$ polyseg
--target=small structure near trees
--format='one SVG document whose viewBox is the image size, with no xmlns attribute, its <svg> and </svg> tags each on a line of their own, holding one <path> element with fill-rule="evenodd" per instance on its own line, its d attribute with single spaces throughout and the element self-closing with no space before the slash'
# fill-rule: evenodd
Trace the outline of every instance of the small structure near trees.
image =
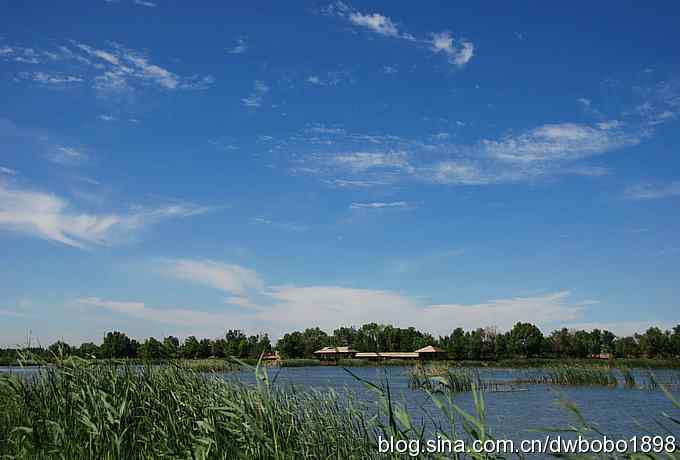
<svg viewBox="0 0 680 460">
<path fill-rule="evenodd" d="M 435 346 L 430 345 L 419 349 L 414 353 L 417 353 L 419 358 L 426 360 L 430 360 L 447 359 L 448 353 L 444 350 L 440 348 Z"/>
<path fill-rule="evenodd" d="M 357 353 L 357 351 L 347 346 L 342 346 L 338 347 L 325 347 L 321 349 L 314 352 L 316 357 L 321 360 L 321 364 L 334 364 L 341 359 L 345 359 L 354 358 Z"/>
</svg>

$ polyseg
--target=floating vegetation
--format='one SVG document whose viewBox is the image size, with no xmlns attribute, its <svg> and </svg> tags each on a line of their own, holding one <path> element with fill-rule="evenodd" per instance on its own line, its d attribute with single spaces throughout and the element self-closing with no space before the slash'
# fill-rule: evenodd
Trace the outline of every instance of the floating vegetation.
<svg viewBox="0 0 680 460">
<path fill-rule="evenodd" d="M 506 391 L 523 391 L 522 385 L 532 385 L 536 384 L 547 385 L 584 386 L 622 387 L 626 389 L 640 389 L 653 390 L 658 389 L 662 386 L 673 389 L 680 386 L 680 375 L 676 373 L 670 373 L 664 374 L 660 382 L 650 369 L 645 373 L 641 371 L 634 371 L 626 367 L 614 368 L 579 366 L 559 366 L 543 369 L 536 369 L 526 372 L 521 378 L 509 378 L 505 380 L 482 380 L 478 369 L 470 368 L 448 367 L 440 365 L 418 366 L 408 372 L 409 383 L 410 387 L 430 391 L 448 391 L 453 393 L 468 392 L 474 387 L 481 391 L 501 392 Z"/>
<path fill-rule="evenodd" d="M 636 386 L 636 382 L 633 374 L 629 368 L 620 368 L 620 371 L 623 377 L 624 385 L 627 388 L 635 388 Z"/>
<path fill-rule="evenodd" d="M 422 389 L 431 392 L 446 392 L 455 393 L 468 392 L 475 390 L 493 392 L 524 391 L 524 389 L 515 387 L 515 382 L 495 382 L 483 380 L 480 376 L 479 371 L 475 369 L 447 368 L 425 367 L 419 366 L 409 372 L 409 386 L 413 389 Z"/>
<path fill-rule="evenodd" d="M 517 381 L 521 383 L 536 384 L 565 385 L 596 385 L 614 387 L 618 386 L 618 379 L 613 370 L 605 368 L 597 368 L 578 366 L 561 366 L 547 369 L 535 374 L 531 374 L 523 379 Z"/>
</svg>

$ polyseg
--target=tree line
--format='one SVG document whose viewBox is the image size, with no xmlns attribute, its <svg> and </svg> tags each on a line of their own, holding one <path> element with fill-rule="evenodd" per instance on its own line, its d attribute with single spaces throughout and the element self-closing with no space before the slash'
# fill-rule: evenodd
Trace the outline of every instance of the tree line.
<svg viewBox="0 0 680 460">
<path fill-rule="evenodd" d="M 495 360 L 511 358 L 585 358 L 604 354 L 621 358 L 667 358 L 680 356 L 680 325 L 665 331 L 653 326 L 642 333 L 619 337 L 607 330 L 594 329 L 590 331 L 561 328 L 546 336 L 534 324 L 518 322 L 511 330 L 503 333 L 494 328 L 481 328 L 467 331 L 457 327 L 449 335 L 436 337 L 412 327 L 403 328 L 373 323 L 364 324 L 360 327 L 340 327 L 329 334 L 317 327 L 288 333 L 279 339 L 275 348 L 284 358 L 313 358 L 315 351 L 327 346 L 348 346 L 358 351 L 412 351 L 428 345 L 435 345 L 445 350 L 452 360 Z M 246 336 L 241 330 L 228 330 L 222 338 L 215 339 L 188 337 L 182 342 L 176 337 L 169 336 L 159 340 L 151 336 L 141 343 L 118 331 L 108 332 L 100 345 L 89 342 L 76 347 L 60 341 L 45 348 L 32 348 L 31 352 L 48 357 L 59 353 L 76 355 L 82 357 L 160 359 L 224 357 L 255 358 L 274 349 L 267 334 Z M 16 360 L 17 349 L 0 350 L 0 361 Z"/>
<path fill-rule="evenodd" d="M 492 327 L 467 331 L 457 327 L 449 335 L 436 338 L 412 327 L 402 328 L 374 323 L 365 324 L 359 328 L 341 327 L 329 335 L 318 328 L 311 328 L 286 334 L 277 342 L 277 348 L 284 357 L 313 357 L 313 351 L 326 346 L 350 346 L 358 351 L 412 351 L 428 345 L 435 345 L 445 350 L 452 360 L 496 360 L 510 358 L 584 358 L 607 353 L 613 357 L 630 358 L 646 357 L 651 358 L 680 356 L 680 324 L 670 330 L 663 331 L 657 327 L 651 327 L 643 333 L 619 337 L 607 330 L 594 329 L 590 331 L 581 330 L 559 329 L 546 336 L 534 324 L 517 322 L 510 331 L 503 333 Z"/>
<path fill-rule="evenodd" d="M 39 347 L 30 347 L 23 350 L 47 358 L 56 355 L 73 355 L 85 358 L 123 358 L 152 360 L 173 359 L 199 359 L 213 357 L 257 358 L 263 353 L 270 353 L 272 349 L 272 344 L 267 334 L 246 336 L 241 330 L 228 330 L 222 338 L 212 339 L 204 338 L 199 340 L 194 336 L 189 336 L 182 342 L 176 337 L 172 336 L 164 337 L 161 341 L 151 336 L 141 343 L 122 332 L 116 331 L 106 333 L 100 345 L 90 342 L 83 343 L 79 346 L 73 346 L 62 341 L 58 341 L 45 348 Z M 20 350 L 15 349 L 0 350 L 0 362 L 10 360 L 15 362 Z"/>
</svg>

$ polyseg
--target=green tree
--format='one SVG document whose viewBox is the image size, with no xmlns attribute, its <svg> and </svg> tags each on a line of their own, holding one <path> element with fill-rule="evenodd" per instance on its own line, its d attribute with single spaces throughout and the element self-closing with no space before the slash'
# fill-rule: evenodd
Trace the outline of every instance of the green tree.
<svg viewBox="0 0 680 460">
<path fill-rule="evenodd" d="M 664 355 L 668 350 L 669 339 L 667 335 L 662 332 L 658 327 L 650 327 L 643 335 L 639 336 L 639 344 L 641 352 L 646 356 L 650 358 L 653 358 Z"/>
<path fill-rule="evenodd" d="M 615 357 L 625 358 L 638 357 L 640 354 L 640 349 L 636 339 L 630 336 L 626 337 L 619 338 L 615 341 L 614 345 Z"/>
<path fill-rule="evenodd" d="M 70 345 L 65 342 L 61 341 L 57 341 L 48 347 L 48 351 L 50 356 L 68 356 L 72 354 L 72 349 Z"/>
<path fill-rule="evenodd" d="M 613 333 L 607 330 L 603 330 L 601 340 L 602 348 L 602 352 L 607 353 L 614 353 L 614 343 L 617 337 Z"/>
<path fill-rule="evenodd" d="M 674 327 L 672 333 L 670 337 L 670 353 L 676 357 L 680 357 L 680 324 Z"/>
<path fill-rule="evenodd" d="M 89 359 L 92 358 L 96 358 L 100 356 L 100 348 L 95 344 L 91 342 L 87 342 L 81 344 L 78 350 L 78 354 L 80 357 Z"/>
<path fill-rule="evenodd" d="M 543 335 L 541 331 L 534 325 L 530 323 L 517 322 L 513 327 L 509 335 L 509 339 L 508 343 L 511 353 L 521 356 L 532 357 L 539 355 L 542 347 Z"/>
<path fill-rule="evenodd" d="M 454 359 L 458 360 L 462 360 L 466 358 L 467 354 L 467 338 L 465 333 L 463 329 L 459 327 L 454 330 L 450 336 L 449 341 L 449 346 L 448 350 Z"/>
<path fill-rule="evenodd" d="M 132 358 L 136 357 L 137 349 L 138 345 L 136 341 L 132 340 L 124 333 L 117 331 L 108 332 L 104 338 L 101 348 L 101 353 L 103 357 L 110 358 Z"/>
<path fill-rule="evenodd" d="M 154 360 L 161 359 L 165 357 L 165 351 L 162 343 L 153 337 L 149 337 L 139 348 L 138 354 L 140 358 L 148 360 Z"/>
<path fill-rule="evenodd" d="M 165 357 L 173 359 L 179 357 L 180 343 L 178 338 L 173 336 L 168 336 L 163 339 L 163 353 Z"/>
<path fill-rule="evenodd" d="M 305 351 L 305 346 L 303 334 L 298 331 L 293 331 L 295 332 L 285 334 L 277 343 L 277 348 L 281 355 L 286 358 L 303 358 Z"/>
<path fill-rule="evenodd" d="M 480 328 L 474 331 L 466 333 L 467 359 L 474 360 L 480 360 L 481 358 L 483 344 L 482 329 Z"/>
<path fill-rule="evenodd" d="M 184 343 L 181 348 L 181 354 L 184 358 L 188 358 L 190 359 L 198 357 L 199 351 L 199 342 L 195 336 L 190 336 L 185 339 Z"/>
<path fill-rule="evenodd" d="M 304 357 L 313 357 L 315 351 L 320 349 L 328 345 L 330 341 L 328 335 L 324 331 L 317 327 L 313 328 L 308 328 L 303 332 L 304 350 Z"/>
</svg>

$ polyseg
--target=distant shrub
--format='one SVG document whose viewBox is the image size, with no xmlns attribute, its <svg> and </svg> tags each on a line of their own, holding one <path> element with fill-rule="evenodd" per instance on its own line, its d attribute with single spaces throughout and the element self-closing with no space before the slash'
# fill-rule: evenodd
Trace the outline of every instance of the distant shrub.
<svg viewBox="0 0 680 460">
<path fill-rule="evenodd" d="M 315 359 L 286 359 L 279 362 L 280 367 L 298 367 L 315 366 L 319 366 L 320 364 L 319 360 Z"/>
</svg>

